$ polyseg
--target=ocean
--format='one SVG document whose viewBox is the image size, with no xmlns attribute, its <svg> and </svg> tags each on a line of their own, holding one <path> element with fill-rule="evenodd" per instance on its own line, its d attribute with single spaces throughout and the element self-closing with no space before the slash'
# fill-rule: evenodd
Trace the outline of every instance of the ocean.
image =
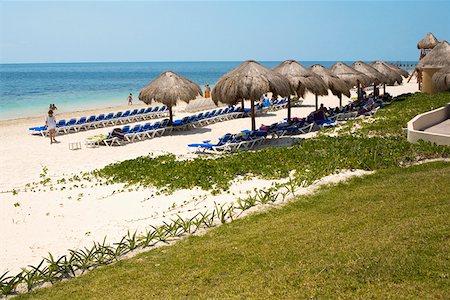
<svg viewBox="0 0 450 300">
<path fill-rule="evenodd" d="M 63 112 L 127 104 L 127 96 L 131 91 L 136 102 L 140 90 L 161 73 L 170 70 L 188 78 L 203 87 L 208 84 L 213 87 L 215 82 L 223 75 L 241 63 L 237 61 L 233 62 L 150 62 L 84 63 L 0 64 L 0 120 L 22 117 L 34 116 L 45 113 L 50 104 L 55 104 L 58 108 L 59 112 Z M 305 67 L 318 63 L 330 68 L 336 61 L 301 61 Z M 280 63 L 278 60 L 270 62 L 260 62 L 271 69 Z M 415 64 L 416 62 L 402 61 L 402 64 Z"/>
</svg>

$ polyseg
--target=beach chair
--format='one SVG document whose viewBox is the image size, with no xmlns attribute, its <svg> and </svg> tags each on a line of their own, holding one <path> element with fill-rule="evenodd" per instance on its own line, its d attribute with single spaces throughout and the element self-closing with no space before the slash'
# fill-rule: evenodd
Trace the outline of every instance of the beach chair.
<svg viewBox="0 0 450 300">
<path fill-rule="evenodd" d="M 44 126 L 40 126 L 34 127 L 29 128 L 29 131 L 30 130 L 32 134 L 38 134 L 44 136 L 46 136 L 47 132 L 47 128 L 44 124 Z"/>
<path fill-rule="evenodd" d="M 130 121 L 134 120 L 137 121 L 136 116 L 138 112 L 138 109 L 134 109 L 133 112 L 132 110 L 128 117 L 129 122 Z"/>
<path fill-rule="evenodd" d="M 70 133 L 71 129 L 72 130 L 75 132 L 77 131 L 76 127 L 77 119 L 73 118 L 69 120 L 64 127 L 60 127 L 63 128 L 64 128 L 64 133 Z"/>
<path fill-rule="evenodd" d="M 204 152 L 209 150 L 210 151 L 219 152 L 224 150 L 225 149 L 224 145 L 229 142 L 233 135 L 229 133 L 227 133 L 227 134 L 220 138 L 216 144 L 212 144 L 211 145 L 210 140 L 206 140 L 201 143 L 192 144 L 188 144 L 189 149 L 194 149 L 194 152 Z"/>
<path fill-rule="evenodd" d="M 95 128 L 100 127 L 98 126 L 103 126 L 104 128 L 104 124 L 103 121 L 105 117 L 105 115 L 104 114 L 100 114 L 99 117 L 98 115 L 94 122 L 92 122 L 92 126 Z"/>
<path fill-rule="evenodd" d="M 114 125 L 114 120 L 113 122 L 114 117 L 114 113 L 108 113 L 105 117 L 103 121 L 102 120 L 103 124 L 103 126 Z"/>
<path fill-rule="evenodd" d="M 145 123 L 144 125 L 140 127 L 140 130 L 136 132 L 133 138 L 134 141 L 137 137 L 138 140 L 142 140 L 146 138 L 146 132 L 152 129 L 152 125 L 149 123 Z"/>
<path fill-rule="evenodd" d="M 133 142 L 136 137 L 136 135 L 141 129 L 141 125 L 137 124 L 132 128 L 127 131 L 124 136 L 124 139 L 128 142 Z"/>
<path fill-rule="evenodd" d="M 58 121 L 56 125 L 56 133 L 58 134 L 65 133 L 64 128 L 66 126 L 66 122 L 63 118 L 62 120 Z M 46 130 L 45 126 L 43 126 L 45 130 Z M 41 127 L 37 127 L 35 128 L 39 128 Z"/>
<path fill-rule="evenodd" d="M 128 122 L 129 122 L 130 110 L 128 110 L 124 112 L 119 119 L 119 124 L 124 124 Z"/>
<path fill-rule="evenodd" d="M 143 108 L 139 110 L 135 116 L 135 118 L 137 121 L 141 120 L 145 120 L 145 118 L 144 114 L 146 110 L 147 109 Z"/>
<path fill-rule="evenodd" d="M 87 120 L 86 122 L 88 123 L 92 123 L 93 122 L 96 120 L 96 116 L 95 115 L 91 115 Z"/>
<path fill-rule="evenodd" d="M 123 144 L 125 135 L 120 128 L 114 128 L 103 141 L 103 143 L 107 146 L 113 146 L 115 145 L 120 146 Z"/>
<path fill-rule="evenodd" d="M 86 124 L 87 120 L 87 118 L 86 117 L 82 117 L 76 122 L 75 126 L 74 126 L 76 131 L 85 130 L 86 130 L 88 126 L 89 127 L 90 123 L 89 125 Z"/>
<path fill-rule="evenodd" d="M 184 117 L 181 119 L 173 121 L 172 126 L 174 130 L 184 130 L 188 129 L 189 125 L 189 121 L 190 117 Z"/>
</svg>

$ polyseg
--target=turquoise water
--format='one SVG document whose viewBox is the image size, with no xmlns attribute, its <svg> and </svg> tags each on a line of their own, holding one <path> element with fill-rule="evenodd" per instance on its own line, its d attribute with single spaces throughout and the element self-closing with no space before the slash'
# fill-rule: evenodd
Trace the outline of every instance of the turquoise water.
<svg viewBox="0 0 450 300">
<path fill-rule="evenodd" d="M 203 87 L 207 83 L 213 86 L 216 81 L 224 74 L 240 64 L 242 62 L 134 62 L 132 63 L 63 63 L 41 64 L 0 64 L 0 119 L 10 119 L 20 117 L 35 116 L 45 113 L 50 103 L 54 103 L 60 111 L 71 111 L 127 104 L 127 95 L 132 92 L 136 102 L 140 90 L 161 73 L 168 70 L 174 71 L 188 78 Z M 301 63 L 308 67 L 313 64 L 319 63 L 329 68 L 335 61 L 305 61 Z M 281 62 L 262 62 L 265 66 L 272 68 Z"/>
</svg>

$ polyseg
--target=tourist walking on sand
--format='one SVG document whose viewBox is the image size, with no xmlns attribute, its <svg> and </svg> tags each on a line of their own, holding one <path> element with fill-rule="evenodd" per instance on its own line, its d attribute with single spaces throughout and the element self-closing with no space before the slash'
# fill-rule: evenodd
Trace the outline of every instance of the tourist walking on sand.
<svg viewBox="0 0 450 300">
<path fill-rule="evenodd" d="M 205 87 L 205 98 L 210 98 L 211 90 L 209 84 L 206 84 Z"/>
<path fill-rule="evenodd" d="M 48 116 L 46 118 L 46 122 L 45 124 L 47 128 L 50 141 L 51 144 L 57 142 L 55 138 L 56 134 L 56 120 L 54 115 L 53 114 L 53 110 L 49 110 L 48 112 Z"/>
<path fill-rule="evenodd" d="M 130 93 L 128 97 L 128 105 L 132 105 L 133 99 L 132 93 Z"/>
</svg>

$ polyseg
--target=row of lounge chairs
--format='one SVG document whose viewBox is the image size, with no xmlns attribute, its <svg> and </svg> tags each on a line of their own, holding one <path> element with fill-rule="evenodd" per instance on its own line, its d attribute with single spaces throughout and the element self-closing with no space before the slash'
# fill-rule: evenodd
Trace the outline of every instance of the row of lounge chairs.
<svg viewBox="0 0 450 300">
<path fill-rule="evenodd" d="M 201 127 L 219 122 L 238 118 L 244 116 L 244 111 L 239 107 L 228 107 L 224 109 L 221 108 L 206 112 L 184 117 L 184 118 L 177 120 L 173 121 L 173 126 L 174 130 L 184 130 Z"/>
<path fill-rule="evenodd" d="M 167 133 L 169 133 L 173 130 L 173 126 L 168 126 L 169 122 L 169 119 L 163 119 L 165 120 L 155 122 L 154 124 L 147 123 L 143 125 L 135 125 L 133 128 L 128 125 L 121 128 L 115 128 L 110 132 L 108 134 L 105 139 L 102 140 L 103 144 L 107 146 L 113 146 L 115 145 L 120 146 L 126 143 L 131 143 L 136 141 L 140 141 L 153 138 L 162 136 Z"/>
<path fill-rule="evenodd" d="M 201 143 L 189 144 L 188 147 L 195 152 L 229 152 L 239 150 L 248 150 L 252 149 L 256 146 L 261 145 L 267 138 L 279 138 L 286 135 L 304 134 L 313 131 L 316 127 L 317 123 L 313 122 L 307 122 L 306 119 L 299 119 L 295 118 L 291 123 L 287 122 L 275 123 L 269 126 L 262 125 L 258 130 L 254 131 L 244 130 L 237 134 L 232 134 L 228 133 L 222 137 L 215 143 L 211 143 L 211 140 L 206 140 Z"/>
<path fill-rule="evenodd" d="M 269 126 L 263 125 L 256 131 L 251 131 L 245 130 L 237 134 L 232 134 L 228 133 L 222 137 L 215 143 L 211 143 L 208 139 L 202 143 L 189 144 L 188 147 L 195 152 L 227 152 L 239 150 L 251 150 L 254 146 L 262 144 L 267 138 L 279 138 L 288 135 L 293 135 L 304 134 L 319 130 L 323 127 L 334 126 L 339 121 L 346 121 L 362 115 L 373 115 L 383 104 L 383 102 L 367 100 L 356 105 L 350 105 L 340 109 L 325 111 L 321 110 L 313 112 L 305 118 L 293 118 L 290 123 L 285 121 L 278 123 L 274 123 Z"/>
<path fill-rule="evenodd" d="M 263 143 L 267 136 L 267 132 L 262 130 L 253 131 L 245 130 L 237 134 L 228 133 L 219 139 L 217 143 L 212 144 L 210 140 L 206 140 L 202 143 L 194 144 L 189 144 L 188 147 L 193 148 L 197 152 L 204 152 L 209 151 L 216 152 L 220 152 L 224 151 L 229 152 L 239 150 L 248 150 L 253 148 L 257 145 L 259 145 Z"/>
<path fill-rule="evenodd" d="M 288 101 L 287 99 L 278 99 L 280 100 L 276 100 L 272 103 L 266 103 L 264 102 L 261 104 L 262 108 L 266 108 L 268 112 L 269 111 L 277 111 L 287 107 Z"/>
<path fill-rule="evenodd" d="M 240 108 L 226 107 L 228 108 L 214 110 L 185 117 L 181 119 L 173 121 L 173 125 L 169 126 L 169 119 L 165 119 L 160 122 L 156 122 L 153 124 L 147 123 L 143 125 L 138 124 L 133 127 L 125 126 L 122 128 L 114 128 L 106 137 L 102 142 L 107 146 L 111 146 L 115 145 L 119 146 L 125 144 L 161 136 L 169 133 L 175 130 L 184 130 L 201 127 L 221 121 L 234 119 L 243 116 L 244 112 Z"/>
<path fill-rule="evenodd" d="M 110 113 L 106 115 L 104 113 L 97 116 L 93 115 L 88 118 L 86 117 L 82 117 L 78 119 L 73 118 L 66 122 L 65 120 L 60 120 L 57 124 L 57 134 L 66 134 L 79 131 L 99 128 L 104 127 L 114 126 L 119 124 L 123 124 L 164 117 L 168 115 L 168 107 L 165 106 L 157 107 L 150 107 L 146 108 L 130 110 L 124 112 Z M 46 126 L 40 126 L 29 128 L 32 134 L 39 134 L 46 137 L 48 131 Z"/>
</svg>

